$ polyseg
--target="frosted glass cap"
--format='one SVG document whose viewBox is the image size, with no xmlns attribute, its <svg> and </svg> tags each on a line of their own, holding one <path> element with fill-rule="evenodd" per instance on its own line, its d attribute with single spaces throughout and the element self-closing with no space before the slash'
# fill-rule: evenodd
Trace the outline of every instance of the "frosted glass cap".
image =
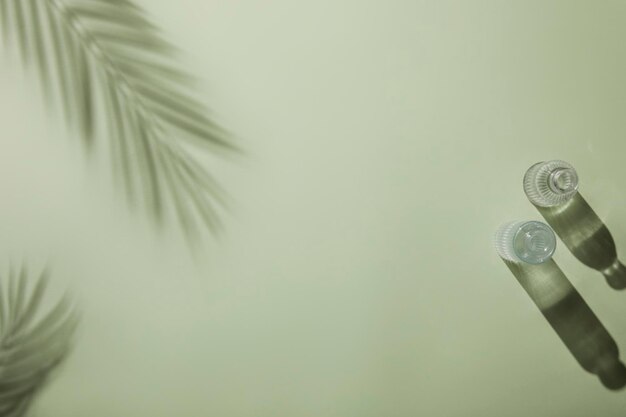
<svg viewBox="0 0 626 417">
<path fill-rule="evenodd" d="M 518 221 L 505 224 L 498 229 L 495 236 L 495 244 L 496 250 L 501 258 L 513 262 L 523 262 L 531 264 L 540 264 L 550 259 L 554 253 L 556 246 L 556 238 L 554 233 L 550 227 L 544 223 L 536 221 Z"/>
<path fill-rule="evenodd" d="M 551 207 L 560 205 L 566 202 L 574 196 L 578 189 L 578 176 L 573 166 L 564 161 L 554 160 L 553 161 L 541 162 L 530 167 L 527 171 L 524 177 L 524 191 L 531 202 L 536 205 L 542 207 Z"/>
</svg>

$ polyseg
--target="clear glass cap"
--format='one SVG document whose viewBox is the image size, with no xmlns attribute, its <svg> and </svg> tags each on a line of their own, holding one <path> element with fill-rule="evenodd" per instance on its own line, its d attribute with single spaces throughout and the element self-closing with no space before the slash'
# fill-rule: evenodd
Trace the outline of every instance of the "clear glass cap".
<svg viewBox="0 0 626 417">
<path fill-rule="evenodd" d="M 554 233 L 550 227 L 544 223 L 536 221 L 522 221 L 509 223 L 504 225 L 499 228 L 496 234 L 495 243 L 497 252 L 503 259 L 515 262 L 523 262 L 531 264 L 540 264 L 550 259 L 554 253 L 556 246 L 556 238 Z"/>
<path fill-rule="evenodd" d="M 554 160 L 553 161 L 541 162 L 530 167 L 527 171 L 524 177 L 524 189 L 527 196 L 532 203 L 541 207 L 551 207 L 560 205 L 568 201 L 574 196 L 578 189 L 578 176 L 573 166 L 564 161 Z"/>
</svg>

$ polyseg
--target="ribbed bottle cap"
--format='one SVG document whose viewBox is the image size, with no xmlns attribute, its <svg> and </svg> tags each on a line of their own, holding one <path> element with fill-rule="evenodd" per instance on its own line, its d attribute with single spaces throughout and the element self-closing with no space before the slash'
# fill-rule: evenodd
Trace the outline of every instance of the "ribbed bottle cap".
<svg viewBox="0 0 626 417">
<path fill-rule="evenodd" d="M 525 174 L 523 183 L 525 192 L 530 201 L 538 206 L 545 207 L 551 207 L 560 205 L 572 198 L 577 191 L 578 187 L 578 176 L 573 166 L 564 161 L 554 160 L 553 161 L 541 162 L 530 167 Z"/>
<path fill-rule="evenodd" d="M 549 260 L 552 256 L 556 248 L 556 238 L 551 228 L 542 222 L 534 221 L 519 221 L 507 223 L 501 226 L 497 231 L 495 237 L 495 244 L 496 250 L 500 257 L 511 262 L 523 262 L 531 264 L 540 264 Z"/>
</svg>

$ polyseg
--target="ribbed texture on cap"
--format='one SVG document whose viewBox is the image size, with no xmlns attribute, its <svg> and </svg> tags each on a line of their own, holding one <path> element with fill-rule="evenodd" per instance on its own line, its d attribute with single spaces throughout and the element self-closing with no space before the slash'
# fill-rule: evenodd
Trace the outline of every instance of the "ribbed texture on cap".
<svg viewBox="0 0 626 417">
<path fill-rule="evenodd" d="M 498 254 L 502 259 L 513 262 L 520 262 L 520 260 L 515 253 L 513 247 L 513 241 L 516 234 L 520 227 L 527 222 L 523 221 L 514 221 L 502 225 L 497 230 L 494 236 L 494 246 Z"/>
<path fill-rule="evenodd" d="M 560 205 L 568 201 L 577 192 L 578 180 L 575 170 L 572 165 L 564 161 L 558 160 L 551 160 L 553 161 L 541 162 L 530 167 L 525 174 L 523 184 L 525 193 L 530 201 L 534 204 L 541 207 L 551 207 Z M 571 170 L 571 174 L 567 180 L 567 184 L 572 186 L 572 191 L 558 192 L 551 188 L 551 173 L 562 169 Z"/>
</svg>

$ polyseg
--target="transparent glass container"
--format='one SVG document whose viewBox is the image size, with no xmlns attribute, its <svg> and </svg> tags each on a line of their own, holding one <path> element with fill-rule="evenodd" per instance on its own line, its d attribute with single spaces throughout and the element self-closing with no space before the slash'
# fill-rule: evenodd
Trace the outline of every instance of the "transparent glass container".
<svg viewBox="0 0 626 417">
<path fill-rule="evenodd" d="M 530 264 L 540 264 L 545 262 L 551 258 L 556 248 L 556 238 L 554 233 L 550 227 L 544 223 L 536 221 L 515 221 L 502 225 L 497 231 L 495 237 L 495 244 L 496 250 L 501 258 L 513 262 L 522 262 Z"/>
<path fill-rule="evenodd" d="M 540 162 L 530 167 L 525 174 L 523 182 L 525 192 L 529 200 L 534 204 L 541 207 L 551 207 L 558 206 L 568 201 L 577 193 L 578 187 L 578 176 L 576 171 L 572 165 L 564 161 L 558 160 L 551 160 L 553 161 Z"/>
</svg>

